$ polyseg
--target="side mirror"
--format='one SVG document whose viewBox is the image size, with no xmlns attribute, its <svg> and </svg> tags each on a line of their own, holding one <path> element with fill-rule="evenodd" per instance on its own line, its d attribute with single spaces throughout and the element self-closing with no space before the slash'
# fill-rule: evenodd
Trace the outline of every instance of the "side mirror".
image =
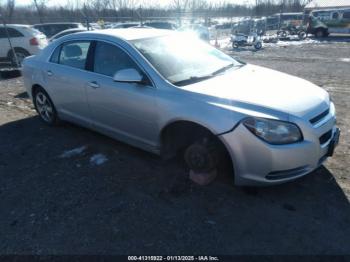
<svg viewBox="0 0 350 262">
<path fill-rule="evenodd" d="M 115 82 L 134 83 L 140 83 L 140 84 L 144 83 L 144 81 L 143 77 L 137 70 L 133 68 L 128 68 L 130 69 L 123 69 L 118 71 L 114 74 L 113 79 Z"/>
</svg>

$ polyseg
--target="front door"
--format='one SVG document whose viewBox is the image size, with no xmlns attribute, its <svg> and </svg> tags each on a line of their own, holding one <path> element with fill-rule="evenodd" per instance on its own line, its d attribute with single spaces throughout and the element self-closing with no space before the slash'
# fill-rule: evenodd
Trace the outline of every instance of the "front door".
<svg viewBox="0 0 350 262">
<path fill-rule="evenodd" d="M 96 127 L 113 136 L 135 145 L 143 147 L 156 147 L 158 137 L 157 118 L 158 114 L 155 102 L 155 96 L 157 89 L 150 84 L 144 85 L 137 83 L 123 83 L 113 81 L 113 77 L 116 72 L 120 70 L 133 68 L 137 70 L 143 75 L 143 72 L 130 56 L 119 47 L 113 44 L 97 41 L 95 48 L 95 53 L 93 65 L 93 72 L 88 80 L 87 88 L 88 100 L 93 116 L 93 123 Z"/>
</svg>

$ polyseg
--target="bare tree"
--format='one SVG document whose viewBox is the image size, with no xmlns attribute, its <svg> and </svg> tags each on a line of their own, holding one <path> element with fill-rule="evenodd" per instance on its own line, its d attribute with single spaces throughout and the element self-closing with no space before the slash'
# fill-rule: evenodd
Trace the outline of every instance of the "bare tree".
<svg viewBox="0 0 350 262">
<path fill-rule="evenodd" d="M 7 0 L 7 4 L 6 8 L 7 14 L 8 23 L 11 23 L 15 8 L 15 0 Z"/>
<path fill-rule="evenodd" d="M 13 15 L 14 15 L 15 5 L 15 0 L 7 0 L 6 3 L 7 4 L 2 4 L 2 1 L 0 1 L 0 12 L 3 17 L 3 19 L 6 19 L 7 23 L 11 23 Z"/>
<path fill-rule="evenodd" d="M 48 1 L 49 0 L 33 0 L 33 3 L 37 11 L 39 18 L 40 23 L 43 23 L 44 21 L 44 10 Z"/>
<path fill-rule="evenodd" d="M 171 5 L 175 8 L 174 9 L 181 11 L 186 10 L 188 6 L 189 0 L 173 0 L 173 4 Z"/>
</svg>

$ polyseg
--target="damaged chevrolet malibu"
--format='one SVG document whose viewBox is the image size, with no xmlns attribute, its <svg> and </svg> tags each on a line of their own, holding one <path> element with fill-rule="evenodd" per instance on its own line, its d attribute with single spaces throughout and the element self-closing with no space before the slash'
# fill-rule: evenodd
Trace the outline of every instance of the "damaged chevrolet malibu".
<svg viewBox="0 0 350 262">
<path fill-rule="evenodd" d="M 326 91 L 305 80 L 269 69 L 240 62 L 209 45 L 187 34 L 155 29 L 135 28 L 131 29 L 115 29 L 78 33 L 63 37 L 48 46 L 38 55 L 27 58 L 23 64 L 23 75 L 26 88 L 41 119 L 49 125 L 55 125 L 61 120 L 73 122 L 129 144 L 168 158 L 181 154 L 191 172 L 202 173 L 211 172 L 220 168 L 222 159 L 229 159 L 232 167 L 232 173 L 236 185 L 270 185 L 283 183 L 304 176 L 317 168 L 332 154 L 339 140 L 340 131 L 336 126 L 335 107 Z"/>
</svg>

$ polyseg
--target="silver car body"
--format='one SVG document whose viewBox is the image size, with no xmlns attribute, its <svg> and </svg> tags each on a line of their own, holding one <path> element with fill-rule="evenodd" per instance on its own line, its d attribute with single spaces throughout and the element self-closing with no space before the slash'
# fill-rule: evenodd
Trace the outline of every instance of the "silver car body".
<svg viewBox="0 0 350 262">
<path fill-rule="evenodd" d="M 156 37 L 171 34 L 180 34 L 165 30 L 145 29 L 113 29 L 82 33 L 62 37 L 47 47 L 41 54 L 26 59 L 23 66 L 23 77 L 28 94 L 32 98 L 32 86 L 41 85 L 51 97 L 61 119 L 74 122 L 153 153 L 160 154 L 162 130 L 172 123 L 179 121 L 189 121 L 200 125 L 208 129 L 222 141 L 230 155 L 234 168 L 236 185 L 272 185 L 292 180 L 311 172 L 322 164 L 326 157 L 329 144 L 336 131 L 335 108 L 326 91 L 305 80 L 269 69 L 248 64 L 236 70 L 228 70 L 222 74 L 207 80 L 180 87 L 176 86 L 165 80 L 135 47 L 128 41 L 136 39 Z M 151 80 L 152 85 L 142 87 L 132 83 L 115 83 L 112 78 L 95 73 L 49 62 L 49 59 L 56 47 L 65 42 L 79 39 L 102 41 L 115 44 L 126 51 Z M 301 142 L 285 145 L 274 145 L 266 143 L 247 130 L 241 121 L 249 116 L 280 120 L 295 123 L 302 132 L 303 138 Z M 332 134 L 320 145 L 320 137 L 328 132 Z M 100 88 L 92 88 L 90 82 L 98 83 Z M 319 119 L 312 124 L 310 120 L 320 115 Z"/>
</svg>

